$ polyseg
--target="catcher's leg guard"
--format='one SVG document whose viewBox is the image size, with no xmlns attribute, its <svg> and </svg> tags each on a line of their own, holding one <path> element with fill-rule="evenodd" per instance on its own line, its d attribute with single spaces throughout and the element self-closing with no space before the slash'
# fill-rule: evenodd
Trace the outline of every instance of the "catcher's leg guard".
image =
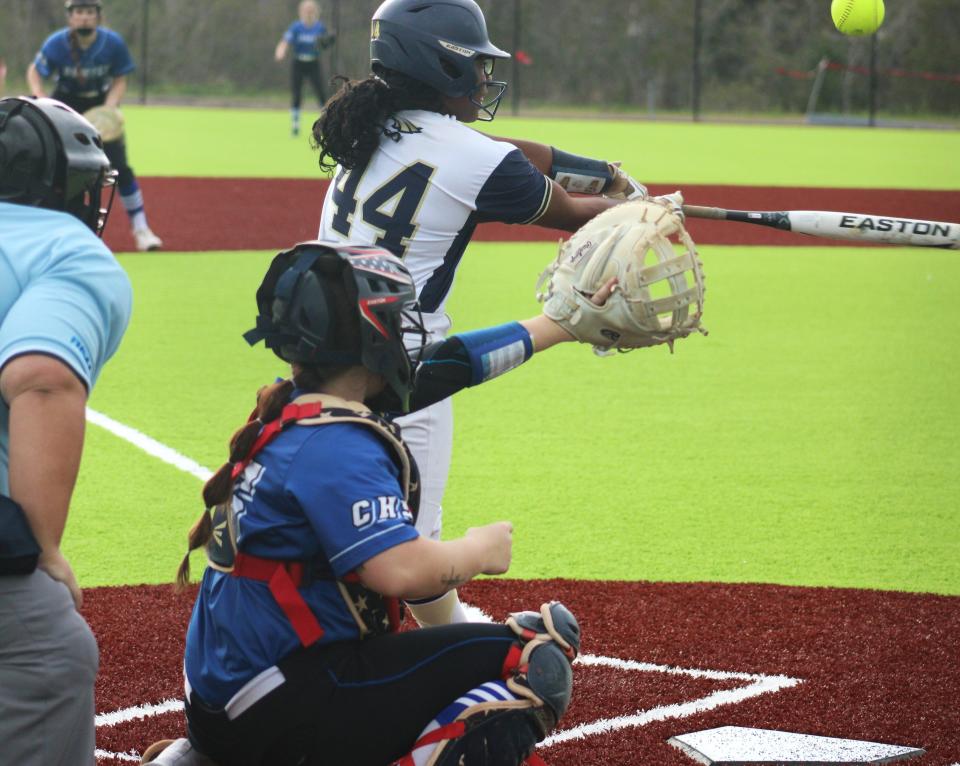
<svg viewBox="0 0 960 766">
<path fill-rule="evenodd" d="M 502 681 L 493 681 L 478 687 L 457 700 L 440 713 L 425 730 L 409 754 L 393 766 L 519 766 L 530 756 L 537 742 L 543 739 L 549 729 L 552 713 L 541 703 L 538 708 L 529 698 L 516 698 Z"/>
<path fill-rule="evenodd" d="M 165 740 L 159 741 L 150 746 L 144 753 L 141 760 L 141 764 L 149 764 L 153 766 L 218 766 L 215 762 L 193 748 L 189 740 L 185 738 L 174 740 Z"/>
<path fill-rule="evenodd" d="M 553 716 L 552 729 L 563 715 L 569 705 L 572 686 L 572 673 L 571 664 L 579 652 L 580 642 L 580 629 L 575 616 L 560 602 L 551 602 L 542 605 L 539 613 L 530 611 L 512 614 L 505 623 L 519 636 L 520 643 L 509 652 L 503 671 L 509 689 L 518 696 L 528 698 L 536 705 L 547 704 Z"/>
</svg>

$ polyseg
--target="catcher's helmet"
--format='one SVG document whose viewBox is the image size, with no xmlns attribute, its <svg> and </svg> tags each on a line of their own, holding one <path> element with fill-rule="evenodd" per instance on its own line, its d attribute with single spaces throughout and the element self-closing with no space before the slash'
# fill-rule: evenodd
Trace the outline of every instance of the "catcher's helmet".
<svg viewBox="0 0 960 766">
<path fill-rule="evenodd" d="M 379 398 L 383 409 L 407 411 L 413 383 L 413 365 L 403 341 L 403 319 L 415 327 L 422 327 L 415 304 L 416 294 L 413 280 L 403 262 L 380 247 L 347 245 L 318 241 L 300 243 L 276 256 L 257 292 L 258 315 L 256 327 L 243 335 L 252 346 L 261 340 L 286 362 L 324 366 L 361 365 L 385 378 L 394 396 Z"/>
<path fill-rule="evenodd" d="M 467 96 L 486 113 L 488 120 L 492 120 L 507 86 L 506 82 L 488 79 L 493 69 L 485 73 L 485 80 L 479 83 L 475 66 L 476 59 L 510 59 L 510 54 L 493 45 L 489 38 L 483 13 L 474 0 L 385 0 L 374 13 L 371 24 L 371 63 L 399 72 L 430 86 L 442 94 L 453 98 Z M 493 93 L 481 102 L 477 97 L 485 86 Z"/>
<path fill-rule="evenodd" d="M 47 98 L 13 97 L 0 100 L 0 201 L 64 211 L 76 216 L 99 235 L 107 219 L 115 188 L 116 172 L 112 171 L 99 134 L 85 118 L 61 102 Z M 105 206 L 101 206 L 102 193 L 105 188 L 110 190 Z"/>
</svg>

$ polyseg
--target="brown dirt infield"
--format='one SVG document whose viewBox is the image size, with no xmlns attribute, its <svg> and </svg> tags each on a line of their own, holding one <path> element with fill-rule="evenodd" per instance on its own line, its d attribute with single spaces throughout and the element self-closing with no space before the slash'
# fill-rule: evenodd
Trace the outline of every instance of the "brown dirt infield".
<svg viewBox="0 0 960 766">
<path fill-rule="evenodd" d="M 157 177 L 140 179 L 152 228 L 162 237 L 166 251 L 246 250 L 279 250 L 316 236 L 327 181 L 295 179 L 239 179 Z M 833 210 L 945 221 L 960 221 L 960 191 L 932 191 L 889 189 L 683 185 L 653 185 L 652 194 L 669 193 L 681 187 L 688 203 L 747 210 Z M 698 220 L 689 222 L 690 233 L 698 244 L 798 246 L 827 245 L 856 246 L 860 243 L 838 242 L 748 225 L 717 221 Z M 555 241 L 566 234 L 559 230 L 500 224 L 484 224 L 479 226 L 473 241 Z M 105 233 L 106 242 L 116 253 L 134 249 L 122 207 L 117 200 Z"/>
<path fill-rule="evenodd" d="M 574 701 L 560 728 L 565 730 L 607 718 L 607 731 L 557 743 L 538 751 L 551 766 L 596 766 L 650 764 L 661 766 L 695 766 L 693 761 L 665 742 L 670 736 L 725 725 L 760 727 L 926 748 L 918 766 L 945 766 L 960 762 L 960 597 L 857 590 L 748 585 L 490 579 L 472 583 L 461 591 L 465 599 L 498 619 L 553 598 L 562 599 L 578 616 L 584 631 L 583 654 L 613 660 L 576 667 Z M 181 663 L 184 633 L 195 591 L 177 596 L 169 585 L 94 589 L 86 592 L 84 612 L 100 643 L 101 667 L 97 690 L 99 764 L 136 763 L 136 755 L 154 740 L 183 733 L 182 713 L 173 712 L 113 724 L 104 714 L 181 697 Z M 740 689 L 751 682 L 740 677 L 708 678 L 691 676 L 687 669 L 793 677 L 801 683 L 698 713 L 690 709 L 693 703 L 719 691 Z M 638 667 L 615 667 L 615 659 L 651 664 Z"/>
</svg>

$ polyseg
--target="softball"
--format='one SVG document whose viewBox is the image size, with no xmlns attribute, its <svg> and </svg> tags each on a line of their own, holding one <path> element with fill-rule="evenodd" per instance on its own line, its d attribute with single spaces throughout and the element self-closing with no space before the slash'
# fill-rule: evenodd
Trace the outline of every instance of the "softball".
<svg viewBox="0 0 960 766">
<path fill-rule="evenodd" d="M 884 21 L 885 9 L 883 0 L 832 0 L 831 13 L 834 24 L 839 31 L 846 35 L 857 36 L 874 34 Z"/>
</svg>

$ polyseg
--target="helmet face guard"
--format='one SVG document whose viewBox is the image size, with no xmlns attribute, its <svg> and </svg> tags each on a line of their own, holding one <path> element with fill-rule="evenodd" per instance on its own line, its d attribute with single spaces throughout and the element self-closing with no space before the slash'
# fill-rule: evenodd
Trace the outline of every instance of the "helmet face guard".
<svg viewBox="0 0 960 766">
<path fill-rule="evenodd" d="M 116 184 L 116 172 L 111 170 L 99 133 L 85 118 L 59 101 L 47 98 L 15 97 L 0 100 L 0 200 L 63 211 L 78 218 L 97 234 L 101 235 L 111 208 Z"/>
<path fill-rule="evenodd" d="M 416 293 L 412 277 L 399 259 L 381 248 L 313 241 L 301 243 L 276 256 L 257 293 L 258 315 L 256 328 L 243 335 L 251 346 L 262 339 L 284 361 L 307 365 L 362 366 L 384 378 L 388 387 L 377 399 L 377 409 L 406 412 L 413 383 L 413 363 L 404 342 L 404 323 L 422 326 L 415 303 Z M 358 336 L 343 333 L 345 325 L 358 325 Z"/>
<path fill-rule="evenodd" d="M 477 119 L 492 120 L 507 86 L 507 82 L 491 80 L 493 62 L 497 59 L 510 59 L 510 54 L 493 45 L 489 38 L 484 17 L 474 0 L 387 0 L 375 11 L 371 24 L 371 63 L 402 73 L 431 87 L 443 95 L 454 98 L 466 96 L 487 116 Z M 484 77 L 478 83 L 477 60 L 484 61 Z"/>
</svg>

